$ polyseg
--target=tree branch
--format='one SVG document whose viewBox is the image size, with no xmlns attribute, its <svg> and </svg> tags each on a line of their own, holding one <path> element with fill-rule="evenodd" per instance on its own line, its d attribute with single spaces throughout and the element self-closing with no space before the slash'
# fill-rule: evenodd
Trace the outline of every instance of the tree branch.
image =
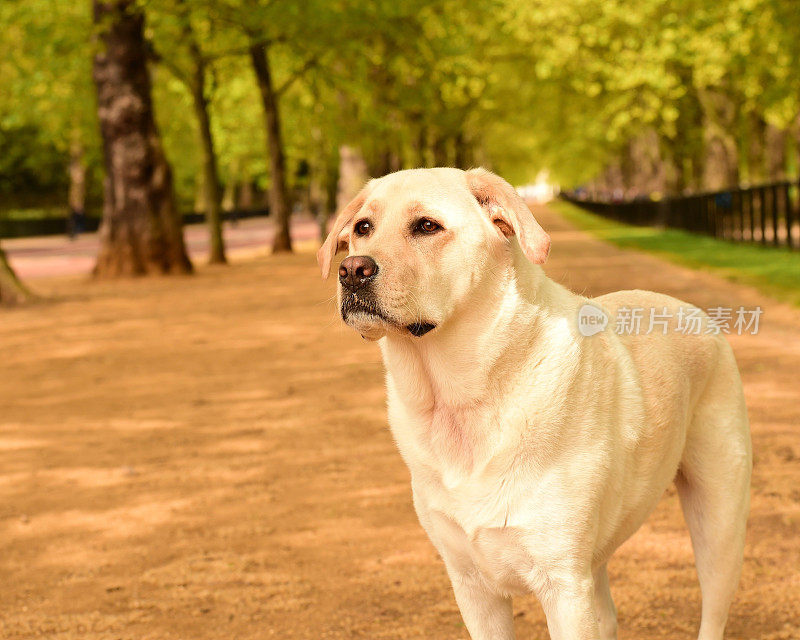
<svg viewBox="0 0 800 640">
<path fill-rule="evenodd" d="M 296 71 L 279 87 L 274 91 L 279 98 L 292 84 L 306 73 L 318 63 L 320 55 L 316 54 L 310 58 Z"/>
<path fill-rule="evenodd" d="M 147 54 L 147 58 L 154 63 L 161 65 L 167 69 L 171 74 L 183 84 L 188 87 L 191 87 L 191 80 L 180 67 L 176 65 L 170 60 L 159 53 L 155 47 L 154 43 L 150 40 L 146 40 Z"/>
<path fill-rule="evenodd" d="M 234 57 L 249 54 L 250 50 L 253 46 L 260 46 L 269 47 L 274 44 L 284 42 L 286 38 L 282 37 L 276 38 L 272 38 L 252 39 L 247 45 L 213 53 L 205 54 L 204 59 L 208 63 L 228 57 Z"/>
</svg>

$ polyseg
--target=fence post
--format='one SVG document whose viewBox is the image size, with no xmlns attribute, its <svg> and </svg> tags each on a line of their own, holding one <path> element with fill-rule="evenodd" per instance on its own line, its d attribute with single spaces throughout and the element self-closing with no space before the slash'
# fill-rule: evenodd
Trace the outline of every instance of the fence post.
<svg viewBox="0 0 800 640">
<path fill-rule="evenodd" d="M 725 236 L 730 242 L 735 240 L 736 225 L 735 206 L 737 198 L 737 194 L 733 191 L 730 191 L 730 206 L 724 209 L 723 213 Z"/>
<path fill-rule="evenodd" d="M 743 243 L 744 239 L 744 228 L 745 224 L 744 220 L 745 195 L 743 191 L 737 191 L 735 195 L 737 206 L 737 213 L 738 211 L 737 221 L 739 232 L 738 240 Z"/>
<path fill-rule="evenodd" d="M 772 216 L 773 238 L 773 245 L 778 247 L 779 243 L 779 197 L 778 199 L 779 189 L 777 185 L 773 185 L 771 188 L 772 196 Z"/>
<path fill-rule="evenodd" d="M 782 242 L 786 247 L 790 246 L 790 239 L 788 234 L 789 228 L 789 220 L 791 216 L 789 212 L 791 205 L 789 198 L 789 186 L 788 182 L 783 182 L 778 185 L 778 188 L 781 194 L 781 198 L 782 206 L 781 210 L 782 214 L 783 225 L 787 232 L 787 236 Z"/>
<path fill-rule="evenodd" d="M 698 233 L 705 233 L 707 223 L 706 218 L 707 214 L 705 200 L 704 196 L 697 196 L 695 208 L 696 212 L 695 218 L 693 224 L 693 230 Z"/>
<path fill-rule="evenodd" d="M 795 187 L 795 198 L 793 203 L 790 197 L 790 190 L 787 188 L 787 209 L 786 213 L 787 237 L 787 244 L 790 249 L 794 249 L 795 247 L 793 236 L 794 221 L 797 220 L 800 222 L 800 180 Z M 800 248 L 800 236 L 798 239 L 798 248 Z"/>
<path fill-rule="evenodd" d="M 624 201 L 581 200 L 564 193 L 563 198 L 591 212 L 629 224 L 638 225 L 662 225 L 729 241 L 749 242 L 800 249 L 800 235 L 794 233 L 800 225 L 800 181 L 790 183 L 785 181 L 746 188 L 707 193 L 669 197 L 656 201 L 642 197 Z M 768 240 L 767 235 L 768 228 L 773 237 Z M 757 230 L 761 233 L 758 240 L 755 234 Z"/>
<path fill-rule="evenodd" d="M 683 229 L 687 230 L 690 229 L 692 219 L 692 215 L 694 211 L 694 199 L 687 199 L 682 201 L 676 201 L 676 205 L 682 207 L 680 208 L 683 224 Z"/>
<path fill-rule="evenodd" d="M 709 201 L 711 216 L 711 222 L 712 236 L 716 238 L 720 236 L 720 212 L 716 200 L 713 196 L 708 196 Z"/>
<path fill-rule="evenodd" d="M 794 249 L 794 239 L 792 233 L 795 219 L 800 218 L 800 183 L 794 185 L 790 182 L 786 182 L 786 246 L 790 249 Z M 796 189 L 794 199 L 792 199 L 792 190 Z"/>
<path fill-rule="evenodd" d="M 694 224 L 694 230 L 698 233 L 706 233 L 707 223 L 706 217 L 707 217 L 706 205 L 704 196 L 698 196 L 696 206 L 697 213 Z"/>
</svg>

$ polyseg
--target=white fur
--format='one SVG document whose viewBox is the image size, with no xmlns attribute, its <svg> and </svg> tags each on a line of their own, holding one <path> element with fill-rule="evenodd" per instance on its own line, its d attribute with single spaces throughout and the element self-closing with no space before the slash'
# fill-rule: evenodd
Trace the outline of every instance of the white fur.
<svg viewBox="0 0 800 640">
<path fill-rule="evenodd" d="M 589 640 L 616 638 L 616 618 L 605 568 L 611 553 L 641 525 L 670 483 L 676 481 L 693 542 L 703 598 L 700 640 L 720 640 L 740 571 L 748 506 L 751 455 L 748 423 L 738 371 L 730 348 L 722 335 L 681 335 L 672 324 L 667 334 L 620 336 L 613 331 L 615 313 L 620 306 L 675 309 L 686 303 L 647 291 L 617 292 L 592 300 L 611 317 L 607 329 L 588 338 L 577 332 L 578 307 L 588 301 L 548 279 L 540 267 L 525 258 L 535 252 L 502 235 L 472 196 L 464 173 L 452 169 L 395 173 L 370 184 L 364 203 L 377 202 L 373 236 L 349 239 L 351 254 L 374 256 L 380 269 L 374 288 L 395 324 L 361 315 L 347 321 L 368 338 L 378 339 L 385 363 L 390 427 L 411 474 L 414 503 L 420 521 L 445 562 L 462 615 L 473 640 L 514 638 L 511 596 L 533 592 L 544 606 L 552 639 Z M 418 238 L 408 233 L 409 203 L 417 203 L 445 226 L 447 236 Z M 421 319 L 437 324 L 437 328 L 419 339 L 403 330 L 403 323 Z"/>
</svg>

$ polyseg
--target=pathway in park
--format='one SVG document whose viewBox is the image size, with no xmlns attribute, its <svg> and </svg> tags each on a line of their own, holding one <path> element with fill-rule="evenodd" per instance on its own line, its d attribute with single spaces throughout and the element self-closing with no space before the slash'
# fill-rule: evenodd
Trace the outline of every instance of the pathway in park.
<svg viewBox="0 0 800 640">
<path fill-rule="evenodd" d="M 3 240 L 3 246 L 12 265 L 19 276 L 26 280 L 58 275 L 88 275 L 93 267 L 98 249 L 98 233 L 86 233 L 73 240 L 64 235 L 9 239 Z M 229 257 L 241 257 L 268 250 L 274 235 L 273 228 L 267 217 L 244 218 L 236 224 L 225 222 L 223 230 Z M 209 243 L 207 227 L 202 223 L 185 226 L 184 237 L 193 262 L 201 262 L 207 258 Z M 313 240 L 319 235 L 319 226 L 311 218 L 295 216 L 293 220 L 293 237 L 298 240 Z"/>
<path fill-rule="evenodd" d="M 466 638 L 443 566 L 418 524 L 411 503 L 408 475 L 386 427 L 382 369 L 378 348 L 341 325 L 333 305 L 334 283 L 320 281 L 312 251 L 290 256 L 259 256 L 222 268 L 200 268 L 194 277 L 93 282 L 81 277 L 38 280 L 36 288 L 51 293 L 52 302 L 2 312 L 0 319 L 0 563 L 0 637 L 16 640 L 44 636 L 62 639 L 335 639 Z M 796 434 L 800 423 L 800 312 L 743 287 L 644 255 L 608 246 L 575 229 L 543 207 L 535 212 L 554 240 L 547 274 L 576 290 L 596 294 L 619 288 L 650 288 L 669 292 L 704 307 L 763 307 L 759 334 L 730 337 L 743 374 L 752 424 L 755 458 L 752 510 L 742 584 L 732 610 L 727 639 L 770 640 L 800 638 L 800 445 Z M 672 489 L 646 524 L 612 559 L 609 570 L 623 638 L 667 640 L 696 637 L 700 598 L 688 536 Z M 532 598 L 520 598 L 514 607 L 520 640 L 548 637 L 541 609 Z"/>
</svg>

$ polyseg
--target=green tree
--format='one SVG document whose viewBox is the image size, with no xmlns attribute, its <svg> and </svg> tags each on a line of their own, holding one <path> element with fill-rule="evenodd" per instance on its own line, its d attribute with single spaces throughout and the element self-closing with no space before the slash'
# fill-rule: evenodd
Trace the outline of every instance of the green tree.
<svg viewBox="0 0 800 640">
<path fill-rule="evenodd" d="M 217 22 L 230 25 L 236 30 L 250 61 L 260 94 L 267 148 L 266 153 L 269 171 L 269 192 L 270 214 L 277 227 L 272 248 L 274 252 L 291 251 L 290 223 L 291 201 L 288 187 L 286 151 L 281 120 L 281 99 L 286 90 L 316 62 L 324 50 L 324 43 L 329 43 L 331 35 L 320 29 L 329 13 L 325 2 L 299 3 L 277 3 L 270 0 L 247 2 L 240 0 L 226 0 L 209 4 L 209 10 Z M 289 71 L 280 77 L 275 71 L 276 64 Z"/>
<path fill-rule="evenodd" d="M 129 0 L 102 1 L 93 0 L 94 18 L 100 44 L 94 56 L 94 77 L 98 95 L 98 113 L 103 141 L 106 173 L 103 220 L 100 231 L 100 248 L 94 272 L 99 276 L 139 275 L 150 273 L 186 273 L 192 269 L 184 245 L 180 219 L 176 209 L 171 170 L 164 154 L 153 114 L 144 30 L 144 14 Z"/>
<path fill-rule="evenodd" d="M 71 188 L 75 207 L 85 208 L 85 198 L 76 197 L 86 193 L 87 171 L 91 163 L 99 161 L 99 142 L 89 46 L 91 31 L 90 4 L 81 2 L 67 3 L 52 0 L 8 0 L 0 5 L 0 21 L 4 34 L 0 42 L 0 75 L 3 79 L 3 90 L 0 94 L 0 124 L 15 126 L 31 125 L 43 132 L 54 146 L 71 158 L 67 179 L 81 183 Z"/>
<path fill-rule="evenodd" d="M 214 34 L 215 26 L 201 6 L 194 0 L 173 0 L 169 2 L 149 3 L 146 8 L 155 28 L 155 36 L 151 45 L 151 50 L 156 60 L 170 71 L 173 75 L 188 91 L 196 121 L 201 159 L 201 173 L 202 203 L 209 229 L 210 248 L 209 263 L 225 263 L 226 259 L 222 227 L 222 213 L 221 209 L 222 193 L 218 161 L 211 121 L 210 98 L 216 83 L 211 67 L 215 58 L 203 49 L 201 42 L 207 42 Z"/>
</svg>

